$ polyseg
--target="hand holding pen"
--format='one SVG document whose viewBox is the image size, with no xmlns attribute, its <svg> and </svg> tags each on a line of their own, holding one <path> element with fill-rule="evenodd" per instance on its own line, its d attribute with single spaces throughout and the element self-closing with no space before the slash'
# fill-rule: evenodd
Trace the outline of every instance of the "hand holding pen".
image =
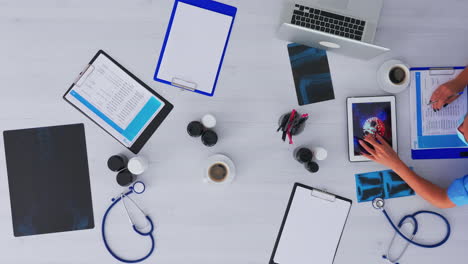
<svg viewBox="0 0 468 264">
<path fill-rule="evenodd" d="M 467 83 L 460 82 L 457 78 L 447 82 L 441 85 L 436 89 L 432 95 L 428 105 L 431 105 L 434 111 L 435 112 L 446 106 L 456 100 L 459 96 L 463 94 Z"/>
</svg>

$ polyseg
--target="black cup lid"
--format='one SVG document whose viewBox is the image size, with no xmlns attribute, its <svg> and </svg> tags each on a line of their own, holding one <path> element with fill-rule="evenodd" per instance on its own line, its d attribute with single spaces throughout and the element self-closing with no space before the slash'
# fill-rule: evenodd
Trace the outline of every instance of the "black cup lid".
<svg viewBox="0 0 468 264">
<path fill-rule="evenodd" d="M 126 169 L 117 174 L 116 178 L 117 182 L 120 186 L 128 186 L 132 183 L 134 179 L 134 175 L 131 173 Z"/>
<path fill-rule="evenodd" d="M 318 172 L 319 168 L 318 164 L 312 161 L 310 161 L 306 163 L 305 167 L 309 172 L 314 173 Z"/>
<path fill-rule="evenodd" d="M 197 121 L 193 121 L 188 124 L 187 129 L 188 134 L 193 137 L 197 137 L 202 135 L 204 128 L 201 122 Z"/>
<path fill-rule="evenodd" d="M 107 163 L 108 167 L 111 171 L 119 171 L 125 167 L 126 166 L 124 157 L 118 155 L 114 155 L 109 158 Z"/>
<path fill-rule="evenodd" d="M 218 138 L 217 134 L 213 131 L 212 130 L 208 130 L 204 132 L 201 139 L 202 139 L 203 144 L 207 146 L 213 146 L 217 143 L 218 139 Z"/>
<path fill-rule="evenodd" d="M 302 148 L 298 150 L 296 154 L 296 158 L 299 162 L 304 163 L 312 160 L 313 156 L 313 154 L 311 150 L 306 148 Z"/>
</svg>

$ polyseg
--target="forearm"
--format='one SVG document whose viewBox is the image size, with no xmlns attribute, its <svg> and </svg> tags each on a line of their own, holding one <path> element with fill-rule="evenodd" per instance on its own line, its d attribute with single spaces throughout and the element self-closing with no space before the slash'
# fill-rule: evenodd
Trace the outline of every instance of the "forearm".
<svg viewBox="0 0 468 264">
<path fill-rule="evenodd" d="M 449 198 L 446 190 L 419 176 L 409 168 L 403 162 L 397 166 L 393 169 L 417 194 L 430 203 L 435 206 L 441 208 L 448 208 L 455 207 L 455 205 Z"/>
<path fill-rule="evenodd" d="M 467 86 L 468 84 L 468 67 L 466 68 L 457 76 L 455 80 L 459 81 L 458 82 L 464 86 Z M 460 90 L 459 92 L 461 92 Z"/>
</svg>

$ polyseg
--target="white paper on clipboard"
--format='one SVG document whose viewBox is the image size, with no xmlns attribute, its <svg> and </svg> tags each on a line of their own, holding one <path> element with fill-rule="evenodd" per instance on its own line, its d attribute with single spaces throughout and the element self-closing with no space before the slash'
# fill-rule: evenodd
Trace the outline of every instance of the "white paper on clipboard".
<svg viewBox="0 0 468 264">
<path fill-rule="evenodd" d="M 180 84 L 179 86 L 197 90 L 208 93 L 212 92 L 221 60 L 229 33 L 233 17 L 190 5 L 182 2 L 179 2 L 174 16 L 169 36 L 167 40 L 166 47 L 161 62 L 159 70 L 156 77 L 170 82 L 174 80 L 181 80 L 185 83 L 195 84 L 190 86 Z"/>
<path fill-rule="evenodd" d="M 312 190 L 298 186 L 297 187 L 276 249 L 275 255 L 273 259 L 274 263 L 283 264 L 313 263 L 332 264 L 349 212 L 351 205 L 349 201 L 337 198 L 332 200 L 313 194 Z"/>
<path fill-rule="evenodd" d="M 416 81 L 414 81 L 415 77 L 415 72 L 411 72 L 412 78 L 411 88 L 412 98 L 411 97 L 412 106 L 413 122 L 411 122 L 412 130 L 416 132 L 417 128 L 416 111 L 421 112 L 422 130 L 422 136 L 453 135 L 457 133 L 457 127 L 459 119 L 468 111 L 468 99 L 466 91 L 455 101 L 440 111 L 434 112 L 432 108 L 428 103 L 434 91 L 441 85 L 455 78 L 463 69 L 434 69 L 436 70 L 424 71 L 420 71 L 420 98 L 416 98 L 415 89 Z M 414 103 L 419 99 L 421 103 L 421 109 L 416 109 Z"/>
</svg>

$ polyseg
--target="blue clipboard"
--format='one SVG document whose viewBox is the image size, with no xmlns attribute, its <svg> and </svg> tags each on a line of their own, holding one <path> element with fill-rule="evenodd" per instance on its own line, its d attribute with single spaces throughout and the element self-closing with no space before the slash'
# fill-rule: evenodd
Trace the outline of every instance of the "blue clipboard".
<svg viewBox="0 0 468 264">
<path fill-rule="evenodd" d="M 421 72 L 430 71 L 436 72 L 441 71 L 460 70 L 466 68 L 462 66 L 457 66 L 455 67 L 415 67 L 410 69 L 412 77 L 412 81 L 414 81 L 415 91 L 414 90 L 416 102 L 411 102 L 416 104 L 415 108 L 416 122 L 416 138 L 418 146 L 415 150 L 413 141 L 412 144 L 411 154 L 413 159 L 449 159 L 468 158 L 468 149 L 459 139 L 457 135 L 422 135 L 422 115 L 421 110 L 424 102 L 421 102 Z"/>
<path fill-rule="evenodd" d="M 237 10 L 237 8 L 221 3 L 209 0 L 175 0 L 172 12 L 157 65 L 154 76 L 154 80 L 160 82 L 176 87 L 208 96 L 213 96 L 214 94 L 224 58 L 231 33 Z M 210 11 L 227 16 L 232 18 L 229 27 L 222 51 L 219 58 L 219 65 L 217 66 L 217 70 L 212 68 L 205 70 L 206 74 L 211 74 L 209 84 L 206 80 L 203 85 L 198 85 L 195 81 L 168 74 L 163 74 L 164 70 L 161 69 L 163 61 L 167 64 L 168 58 L 165 59 L 166 51 L 169 49 L 167 45 L 171 35 L 171 31 L 177 19 L 176 18 L 180 19 L 181 14 L 176 15 L 178 9 L 186 8 L 187 5 Z M 171 62 L 173 69 L 177 64 L 180 65 L 185 66 L 189 63 L 182 63 L 183 59 L 191 60 L 190 56 L 178 56 L 177 58 L 180 62 Z M 197 19 L 194 19 L 193 23 L 197 23 Z M 192 45 L 188 41 L 185 45 Z M 221 45 L 218 50 L 221 51 Z M 168 54 L 166 57 L 171 57 Z M 192 63 L 196 62 L 190 61 Z"/>
</svg>

